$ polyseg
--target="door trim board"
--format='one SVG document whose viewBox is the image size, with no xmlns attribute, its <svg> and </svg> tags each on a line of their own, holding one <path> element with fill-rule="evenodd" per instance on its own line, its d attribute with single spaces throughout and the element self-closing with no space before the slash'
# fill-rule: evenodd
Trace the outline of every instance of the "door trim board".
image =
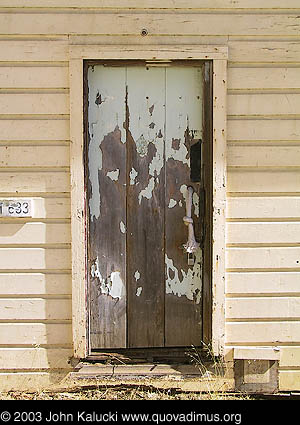
<svg viewBox="0 0 300 425">
<path fill-rule="evenodd" d="M 227 46 L 200 45 L 151 46 L 128 45 L 124 46 L 118 45 L 106 46 L 96 45 L 70 45 L 69 53 L 70 103 L 71 190 L 71 220 L 72 244 L 72 321 L 74 352 L 74 358 L 86 358 L 89 354 L 89 338 L 86 276 L 87 270 L 85 198 L 84 155 L 84 69 L 83 64 L 84 60 L 123 60 L 201 60 L 212 61 L 213 72 L 212 139 L 213 150 L 212 185 L 212 248 L 211 252 L 212 264 L 212 282 L 210 291 L 211 295 L 211 324 L 206 328 L 212 330 L 206 333 L 210 339 L 214 355 L 221 355 L 224 349 L 225 331 L 225 230 L 226 208 L 226 100 L 227 63 L 228 51 Z"/>
</svg>

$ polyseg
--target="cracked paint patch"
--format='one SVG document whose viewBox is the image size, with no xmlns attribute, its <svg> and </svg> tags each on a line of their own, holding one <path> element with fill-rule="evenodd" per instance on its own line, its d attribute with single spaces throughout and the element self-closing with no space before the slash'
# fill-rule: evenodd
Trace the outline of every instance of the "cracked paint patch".
<svg viewBox="0 0 300 425">
<path fill-rule="evenodd" d="M 126 232 L 126 227 L 124 223 L 123 222 L 122 220 L 120 223 L 120 229 L 121 233 L 125 234 Z"/>
<path fill-rule="evenodd" d="M 141 295 L 142 291 L 142 287 L 138 287 L 136 291 L 136 296 L 140 297 L 139 296 Z"/>
<path fill-rule="evenodd" d="M 168 208 L 173 208 L 177 205 L 177 201 L 171 198 L 169 202 Z"/>
<path fill-rule="evenodd" d="M 137 270 L 134 275 L 136 281 L 138 281 L 140 278 L 140 272 Z"/>
<path fill-rule="evenodd" d="M 99 258 L 97 257 L 94 263 L 91 267 L 91 276 L 98 279 L 99 283 L 98 288 L 101 294 L 105 295 L 109 295 L 115 299 L 121 299 L 125 294 L 125 286 L 122 280 L 121 275 L 119 271 L 112 272 L 111 275 L 106 278 L 103 278 L 100 272 L 99 262 Z"/>
<path fill-rule="evenodd" d="M 155 181 L 154 177 L 151 177 L 148 184 L 146 188 L 140 191 L 139 195 L 138 197 L 139 203 L 140 205 L 143 197 L 149 199 L 151 199 L 152 195 L 152 192 L 155 186 Z"/>
<path fill-rule="evenodd" d="M 179 275 L 178 269 L 175 267 L 172 259 L 168 258 L 167 253 L 165 256 L 165 261 L 167 273 L 166 288 L 166 294 L 171 294 L 175 295 L 179 297 L 184 296 L 190 300 L 194 301 L 197 304 L 199 304 L 201 300 L 201 292 L 202 284 L 201 286 L 202 276 L 202 251 L 198 250 L 195 254 L 195 263 L 193 268 L 189 268 L 187 272 L 181 269 L 182 280 L 180 280 Z"/>
<path fill-rule="evenodd" d="M 129 174 L 130 180 L 130 185 L 134 185 L 138 183 L 135 182 L 136 176 L 137 178 L 138 173 L 135 169 L 135 168 L 132 167 L 132 168 Z"/>
<path fill-rule="evenodd" d="M 113 181 L 118 181 L 119 177 L 120 171 L 121 170 L 117 169 L 116 170 L 108 172 L 107 172 L 106 176 L 110 178 Z"/>
</svg>

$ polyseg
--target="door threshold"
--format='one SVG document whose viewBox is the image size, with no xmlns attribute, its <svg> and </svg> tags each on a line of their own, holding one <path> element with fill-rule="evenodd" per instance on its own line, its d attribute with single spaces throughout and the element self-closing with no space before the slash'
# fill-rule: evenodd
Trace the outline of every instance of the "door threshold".
<svg viewBox="0 0 300 425">
<path fill-rule="evenodd" d="M 83 362 L 78 364 L 75 371 L 71 373 L 73 379 L 78 379 L 82 380 L 89 379 L 107 379 L 130 380 L 149 378 L 158 379 L 158 378 L 179 380 L 186 379 L 198 378 L 203 376 L 203 372 L 197 365 L 185 364 L 122 364 L 117 365 L 115 364 L 101 364 L 97 363 L 92 364 Z"/>
<path fill-rule="evenodd" d="M 92 352 L 85 360 L 92 363 L 94 362 L 108 364 L 140 364 L 144 363 L 165 364 L 191 364 L 195 363 L 197 359 L 201 359 L 206 360 L 207 356 L 201 347 L 170 347 L 164 348 L 143 348 L 125 349 L 103 350 L 93 350 Z"/>
</svg>

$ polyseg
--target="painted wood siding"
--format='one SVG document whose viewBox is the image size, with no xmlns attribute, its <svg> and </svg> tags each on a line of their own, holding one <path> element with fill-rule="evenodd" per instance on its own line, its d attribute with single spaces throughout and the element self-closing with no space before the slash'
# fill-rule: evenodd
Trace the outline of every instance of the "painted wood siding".
<svg viewBox="0 0 300 425">
<path fill-rule="evenodd" d="M 27 386 L 38 369 L 43 383 L 47 382 L 50 368 L 64 370 L 72 353 L 70 299 L 71 293 L 69 167 L 68 43 L 128 44 L 153 45 L 204 44 L 229 45 L 227 110 L 228 114 L 228 142 L 227 157 L 228 171 L 227 224 L 226 340 L 228 346 L 279 346 L 281 350 L 280 371 L 280 389 L 285 390 L 300 389 L 300 313 L 299 302 L 300 252 L 298 234 L 300 227 L 300 160 L 299 156 L 300 144 L 300 37 L 300 0 L 235 0 L 177 0 L 174 7 L 174 0 L 104 0 L 2 0 L 0 11 L 0 131 L 1 197 L 33 197 L 35 206 L 34 217 L 17 221 L 0 219 L 0 257 L 0 355 L 1 379 L 7 386 L 16 385 L 21 374 Z M 146 37 L 139 35 L 144 27 L 149 31 Z M 54 309 L 55 299 L 60 308 Z"/>
</svg>

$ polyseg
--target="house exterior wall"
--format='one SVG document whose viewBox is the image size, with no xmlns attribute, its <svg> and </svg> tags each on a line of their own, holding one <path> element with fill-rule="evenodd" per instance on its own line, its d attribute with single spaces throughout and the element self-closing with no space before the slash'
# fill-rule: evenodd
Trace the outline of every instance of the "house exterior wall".
<svg viewBox="0 0 300 425">
<path fill-rule="evenodd" d="M 254 360 L 258 349 L 264 347 L 279 351 L 279 390 L 300 390 L 300 253 L 298 233 L 300 229 L 299 209 L 300 205 L 300 125 L 299 117 L 300 95 L 300 12 L 299 1 L 260 0 L 177 0 L 175 9 L 172 0 L 127 1 L 73 0 L 2 0 L 0 11 L 0 130 L 1 198 L 28 197 L 34 199 L 34 216 L 28 219 L 0 219 L 0 366 L 1 388 L 45 386 L 66 375 L 71 368 L 70 361 L 72 354 L 70 189 L 69 126 L 69 44 L 124 45 L 128 44 L 151 45 L 207 44 L 228 46 L 227 146 L 226 313 L 225 348 L 247 353 Z M 147 37 L 139 34 L 145 28 L 148 32 Z"/>
</svg>

